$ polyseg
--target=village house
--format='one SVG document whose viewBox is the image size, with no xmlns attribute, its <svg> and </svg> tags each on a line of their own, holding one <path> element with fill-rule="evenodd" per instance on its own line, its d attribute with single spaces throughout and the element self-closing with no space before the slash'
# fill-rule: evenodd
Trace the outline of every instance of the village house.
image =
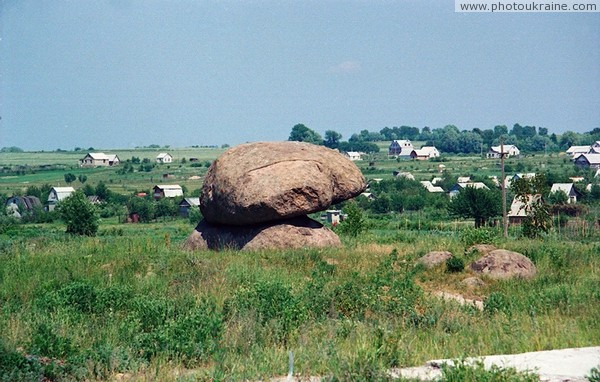
<svg viewBox="0 0 600 382">
<path fill-rule="evenodd" d="M 42 204 L 39 199 L 35 196 L 13 196 L 8 198 L 5 203 L 7 214 L 16 218 L 19 219 L 22 217 L 21 212 L 33 212 L 37 208 L 41 208 Z"/>
<path fill-rule="evenodd" d="M 172 198 L 180 196 L 183 196 L 183 191 L 181 186 L 177 185 L 156 185 L 153 189 L 153 197 L 157 200 L 163 198 Z"/>
<path fill-rule="evenodd" d="M 574 159 L 574 163 L 577 167 L 582 168 L 600 169 L 600 154 L 582 154 L 580 155 Z"/>
<path fill-rule="evenodd" d="M 592 146 L 571 146 L 566 150 L 566 154 L 574 158 L 582 154 L 585 154 L 590 153 L 591 147 Z"/>
<path fill-rule="evenodd" d="M 424 146 L 420 148 L 422 149 L 414 149 L 411 153 L 410 155 L 412 159 L 421 160 L 427 160 L 433 158 L 439 157 L 440 153 L 436 147 L 432 146 Z"/>
<path fill-rule="evenodd" d="M 172 163 L 173 159 L 173 157 L 168 153 L 159 153 L 156 158 L 156 163 L 164 164 L 167 163 Z"/>
<path fill-rule="evenodd" d="M 451 187 L 448 193 L 450 197 L 451 198 L 452 198 L 458 194 L 461 190 L 467 187 L 473 187 L 477 189 L 490 189 L 482 182 L 468 182 L 464 183 L 459 183 L 455 184 L 452 188 Z"/>
<path fill-rule="evenodd" d="M 120 161 L 117 155 L 100 153 L 88 153 L 84 158 L 80 159 L 80 167 L 91 167 L 108 166 L 112 166 L 119 165 Z"/>
<path fill-rule="evenodd" d="M 523 220 L 527 217 L 527 206 L 529 206 L 535 202 L 539 202 L 542 197 L 539 193 L 535 195 L 527 195 L 527 205 L 519 198 L 515 196 L 513 200 L 511 205 L 510 210 L 507 214 L 509 224 L 513 225 L 517 225 L 521 224 Z"/>
<path fill-rule="evenodd" d="M 395 140 L 391 142 L 388 151 L 388 156 L 402 156 L 407 158 L 410 157 L 411 153 L 414 149 L 414 148 L 410 140 Z"/>
<path fill-rule="evenodd" d="M 520 150 L 514 145 L 503 145 L 503 148 L 504 152 L 502 153 L 501 151 L 502 147 L 500 146 L 492 146 L 486 155 L 488 159 L 499 158 L 501 158 L 502 154 L 504 154 L 505 159 L 506 158 L 510 157 L 519 156 L 520 154 Z"/>
<path fill-rule="evenodd" d="M 47 207 L 48 211 L 53 211 L 58 203 L 68 197 L 76 191 L 73 187 L 53 187 L 50 191 L 48 197 L 47 203 Z"/>
<path fill-rule="evenodd" d="M 567 203 L 572 204 L 577 203 L 578 198 L 581 198 L 582 194 L 575 187 L 573 183 L 556 183 L 551 186 L 550 194 L 558 192 L 562 192 L 566 194 L 568 198 Z"/>
<path fill-rule="evenodd" d="M 198 197 L 191 197 L 189 198 L 184 198 L 179 204 L 179 215 L 183 217 L 188 217 L 189 215 L 189 210 L 192 208 L 199 208 L 200 202 L 200 198 Z"/>
<path fill-rule="evenodd" d="M 354 161 L 358 161 L 362 160 L 362 155 L 363 153 L 351 151 L 347 151 L 349 152 L 345 152 L 344 154 L 349 160 Z"/>
<path fill-rule="evenodd" d="M 427 189 L 427 191 L 432 193 L 441 192 L 443 193 L 444 191 L 442 187 L 433 185 L 434 184 L 430 181 L 420 181 L 421 185 L 423 185 L 423 187 Z"/>
</svg>

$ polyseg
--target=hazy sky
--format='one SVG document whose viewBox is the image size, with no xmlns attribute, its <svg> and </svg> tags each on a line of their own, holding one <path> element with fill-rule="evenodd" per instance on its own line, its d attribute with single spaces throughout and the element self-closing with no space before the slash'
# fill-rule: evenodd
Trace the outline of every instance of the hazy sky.
<svg viewBox="0 0 600 382">
<path fill-rule="evenodd" d="M 286 140 L 294 124 L 302 123 L 322 134 L 329 129 L 342 133 L 344 139 L 361 130 L 380 131 L 383 127 L 404 125 L 437 128 L 454 123 L 460 130 L 518 123 L 546 127 L 552 132 L 584 132 L 600 126 L 600 13 L 454 13 L 454 0 L 409 1 L 391 0 L 353 1 L 331 0 L 312 1 L 192 0 L 188 1 L 128 0 L 0 0 L 0 147 L 17 146 L 29 150 L 83 147 L 122 148 L 153 144 L 181 146 L 233 144 L 262 140 Z"/>
</svg>

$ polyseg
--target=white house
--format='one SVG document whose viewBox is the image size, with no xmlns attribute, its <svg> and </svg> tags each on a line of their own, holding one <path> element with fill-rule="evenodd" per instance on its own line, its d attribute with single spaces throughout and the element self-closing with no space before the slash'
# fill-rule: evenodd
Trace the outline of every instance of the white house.
<svg viewBox="0 0 600 382">
<path fill-rule="evenodd" d="M 578 198 L 582 196 L 580 192 L 576 190 L 576 189 L 573 183 L 556 183 L 552 185 L 550 193 L 563 192 L 567 195 L 568 199 L 567 203 L 576 203 Z"/>
<path fill-rule="evenodd" d="M 419 160 L 426 160 L 431 158 L 435 158 L 440 156 L 440 152 L 439 151 L 436 147 L 432 146 L 424 146 L 420 148 L 422 149 L 415 149 L 410 153 L 411 158 Z"/>
<path fill-rule="evenodd" d="M 362 153 L 358 152 L 350 151 L 346 152 L 345 151 L 345 156 L 352 161 L 358 161 L 362 160 Z"/>
<path fill-rule="evenodd" d="M 424 188 L 426 188 L 428 192 L 434 193 L 439 192 L 444 192 L 443 188 L 439 186 L 434 186 L 431 181 L 421 181 L 420 183 L 422 184 Z"/>
<path fill-rule="evenodd" d="M 172 163 L 173 159 L 173 157 L 168 153 L 159 153 L 156 158 L 156 163 Z"/>
<path fill-rule="evenodd" d="M 451 198 L 455 196 L 463 189 L 467 187 L 472 187 L 478 189 L 489 189 L 484 183 L 480 182 L 468 182 L 464 183 L 458 183 L 453 186 L 449 191 L 448 193 Z"/>
<path fill-rule="evenodd" d="M 393 156 L 402 156 L 409 157 L 414 149 L 412 142 L 409 140 L 395 140 L 391 142 L 388 151 L 388 155 Z"/>
<path fill-rule="evenodd" d="M 573 158 L 578 156 L 582 154 L 585 154 L 590 153 L 591 146 L 571 146 L 566 151 L 567 154 Z"/>
<path fill-rule="evenodd" d="M 516 156 L 520 155 L 520 150 L 514 145 L 503 145 L 503 153 L 506 159 L 507 158 L 512 156 Z M 487 158 L 501 158 L 502 151 L 502 147 L 500 146 L 492 146 L 488 152 L 487 154 Z"/>
<path fill-rule="evenodd" d="M 156 199 L 167 198 L 171 198 L 181 196 L 183 196 L 183 191 L 181 185 L 156 185 L 153 189 L 153 197 Z"/>
<path fill-rule="evenodd" d="M 574 159 L 574 164 L 579 167 L 582 168 L 600 169 L 600 154 L 581 154 Z"/>
<path fill-rule="evenodd" d="M 72 187 L 53 187 L 50 191 L 47 199 L 48 209 L 50 211 L 54 210 L 57 203 L 65 199 L 75 192 L 75 189 Z"/>
<path fill-rule="evenodd" d="M 117 155 L 100 153 L 88 153 L 84 158 L 80 159 L 80 166 L 83 167 L 111 166 L 118 165 L 120 161 Z"/>
</svg>

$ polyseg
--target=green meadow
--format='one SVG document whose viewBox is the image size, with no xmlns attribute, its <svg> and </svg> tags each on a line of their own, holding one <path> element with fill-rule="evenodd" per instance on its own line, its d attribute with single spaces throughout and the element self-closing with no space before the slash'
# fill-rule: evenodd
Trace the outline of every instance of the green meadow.
<svg viewBox="0 0 600 382">
<path fill-rule="evenodd" d="M 19 223 L 3 217 L 0 226 L 0 381 L 258 381 L 288 375 L 290 351 L 294 358 L 293 374 L 299 377 L 320 376 L 328 381 L 388 381 L 390 368 L 418 366 L 431 359 L 468 357 L 598 345 L 600 341 L 600 244 L 597 227 L 558 224 L 536 240 L 524 237 L 519 227 L 511 227 L 505 239 L 499 227 L 473 228 L 473 222 L 449 217 L 445 212 L 425 210 L 383 214 L 364 211 L 365 231 L 356 238 L 346 233 L 345 222 L 332 228 L 342 237 L 342 248 L 249 251 L 187 251 L 182 246 L 196 223 L 179 217 L 166 217 L 143 224 L 122 224 L 113 216 L 102 218 L 96 237 L 82 237 L 65 234 L 65 225 L 58 220 L 47 223 Z M 79 168 L 77 162 L 85 153 L 2 153 L 1 161 L 0 193 L 23 192 L 31 185 L 65 185 L 64 174 L 86 175 L 88 184 L 105 183 L 112 191 L 124 194 L 149 189 L 158 182 L 185 184 L 189 191 L 200 188 L 207 166 L 223 149 L 168 150 L 175 158 L 174 164 L 154 166 L 151 170 L 118 174 L 119 168 Z M 437 162 L 396 161 L 379 154 L 357 163 L 368 179 L 390 177 L 393 170 L 410 171 L 419 181 L 439 175 L 439 163 L 454 174 L 481 177 L 500 174 L 495 160 L 456 156 Z M 486 243 L 524 254 L 537 266 L 537 275 L 531 280 L 520 279 L 500 281 L 482 277 L 484 285 L 470 288 L 461 281 L 474 275 L 468 265 L 480 255 L 469 250 L 471 244 Z M 561 174 L 573 173 L 573 166 L 562 156 L 545 157 L 541 154 L 506 163 L 531 173 L 542 168 Z M 446 376 L 444 380 L 534 381 L 526 374 L 491 376 L 483 370 L 461 374 Z M 433 249 L 453 252 L 453 262 L 426 270 L 417 260 Z M 440 291 L 483 302 L 483 310 L 435 297 Z M 123 161 L 132 157 L 153 158 L 158 151 L 105 151 L 118 154 Z M 589 219 L 597 219 L 597 206 L 591 206 Z M 199 157 L 197 167 L 181 158 Z M 57 167 L 44 170 L 44 163 Z M 83 187 L 78 179 L 72 186 Z"/>
</svg>

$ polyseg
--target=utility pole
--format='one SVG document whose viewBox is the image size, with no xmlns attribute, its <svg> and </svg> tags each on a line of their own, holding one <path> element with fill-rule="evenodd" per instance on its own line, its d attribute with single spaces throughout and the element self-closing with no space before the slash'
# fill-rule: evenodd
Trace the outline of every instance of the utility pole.
<svg viewBox="0 0 600 382">
<path fill-rule="evenodd" d="M 508 239 L 508 232 L 506 200 L 506 190 L 505 171 L 504 156 L 505 158 L 504 149 L 503 139 L 504 138 L 500 137 L 501 173 L 501 181 L 502 201 L 503 227 L 504 237 Z"/>
</svg>

